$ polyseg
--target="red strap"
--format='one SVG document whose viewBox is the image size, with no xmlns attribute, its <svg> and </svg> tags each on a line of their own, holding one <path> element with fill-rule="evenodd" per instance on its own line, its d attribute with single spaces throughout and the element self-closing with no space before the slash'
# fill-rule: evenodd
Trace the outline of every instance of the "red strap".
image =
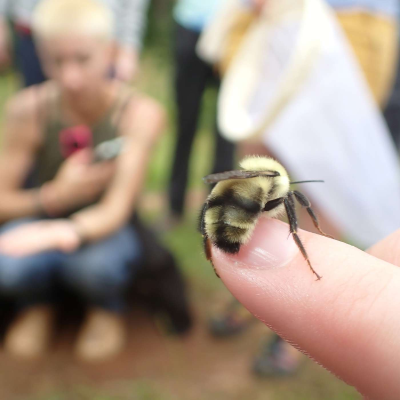
<svg viewBox="0 0 400 400">
<path fill-rule="evenodd" d="M 22 23 L 16 22 L 14 26 L 15 26 L 16 33 L 17 32 L 23 35 L 28 36 L 32 36 L 32 31 L 30 26 L 26 24 Z"/>
</svg>

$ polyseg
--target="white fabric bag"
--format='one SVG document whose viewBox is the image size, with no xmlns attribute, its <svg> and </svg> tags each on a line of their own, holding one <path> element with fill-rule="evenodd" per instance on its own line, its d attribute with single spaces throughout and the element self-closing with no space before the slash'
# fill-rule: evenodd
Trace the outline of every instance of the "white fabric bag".
<svg viewBox="0 0 400 400">
<path fill-rule="evenodd" d="M 346 237 L 361 247 L 368 247 L 400 227 L 400 175 L 397 155 L 386 126 L 377 108 L 357 62 L 330 8 L 320 0 L 269 0 L 265 14 L 250 30 L 224 79 L 219 96 L 219 122 L 221 130 L 228 139 L 241 140 L 256 135 L 262 135 L 262 139 L 294 176 L 295 180 L 324 179 L 326 184 L 307 184 L 302 186 L 323 212 L 333 220 Z"/>
</svg>

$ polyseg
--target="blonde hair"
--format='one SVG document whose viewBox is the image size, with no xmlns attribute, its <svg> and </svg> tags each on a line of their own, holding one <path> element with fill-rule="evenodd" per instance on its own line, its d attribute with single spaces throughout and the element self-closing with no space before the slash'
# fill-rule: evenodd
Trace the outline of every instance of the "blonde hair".
<svg viewBox="0 0 400 400">
<path fill-rule="evenodd" d="M 96 36 L 102 39 L 109 40 L 113 39 L 114 29 L 114 22 L 112 12 L 103 4 L 95 0 L 42 0 L 36 8 L 33 15 L 32 24 L 34 35 L 40 39 L 58 36 L 63 36 L 71 34 L 80 34 Z"/>
</svg>

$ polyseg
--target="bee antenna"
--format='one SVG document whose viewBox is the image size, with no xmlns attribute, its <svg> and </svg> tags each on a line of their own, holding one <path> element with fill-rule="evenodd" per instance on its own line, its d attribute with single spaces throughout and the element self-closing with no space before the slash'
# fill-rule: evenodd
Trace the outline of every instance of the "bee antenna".
<svg viewBox="0 0 400 400">
<path fill-rule="evenodd" d="M 324 183 L 324 181 L 322 180 L 309 180 L 307 181 L 300 181 L 290 182 L 290 184 L 294 184 L 309 183 Z"/>
</svg>

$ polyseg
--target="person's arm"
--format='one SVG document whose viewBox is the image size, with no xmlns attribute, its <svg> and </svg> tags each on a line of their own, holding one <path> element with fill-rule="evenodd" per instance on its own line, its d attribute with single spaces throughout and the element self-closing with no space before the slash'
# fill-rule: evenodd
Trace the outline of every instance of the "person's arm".
<svg viewBox="0 0 400 400">
<path fill-rule="evenodd" d="M 137 74 L 140 53 L 145 29 L 147 24 L 147 12 L 149 4 L 149 0 L 121 0 L 119 11 L 117 18 L 117 28 L 116 32 L 117 38 L 116 73 L 117 78 L 126 81 L 130 81 Z"/>
<path fill-rule="evenodd" d="M 266 4 L 267 2 L 267 0 L 252 0 L 253 4 L 257 11 L 261 11 Z"/>
<path fill-rule="evenodd" d="M 22 190 L 21 188 L 32 166 L 34 154 L 40 142 L 40 137 L 34 113 L 34 98 L 32 90 L 26 90 L 15 96 L 8 104 L 5 113 L 5 122 L 3 132 L 3 141 L 0 156 L 0 222 L 22 217 L 37 215 L 40 211 L 39 193 L 37 189 L 31 190 Z"/>
<path fill-rule="evenodd" d="M 142 185 L 147 171 L 147 167 L 153 146 L 163 130 L 165 122 L 165 114 L 161 107 L 151 99 L 139 99 L 133 101 L 125 113 L 122 123 L 121 132 L 126 138 L 126 146 L 117 160 L 115 176 L 109 188 L 100 202 L 94 205 L 74 214 L 71 218 L 75 225 L 77 230 L 85 241 L 93 241 L 98 240 L 111 234 L 127 223 L 133 211 L 135 203 L 141 191 Z"/>
<path fill-rule="evenodd" d="M 0 67 L 7 67 L 10 63 L 10 38 L 9 29 L 7 21 L 8 16 L 9 0 L 0 0 Z"/>
<path fill-rule="evenodd" d="M 249 243 L 243 247 L 237 256 L 227 255 L 216 249 L 212 250 L 214 264 L 222 280 L 235 297 L 258 318 L 306 354 L 349 384 L 354 386 L 369 399 L 400 399 L 400 382 L 398 378 L 398 368 L 400 353 L 400 316 L 398 311 L 400 306 L 400 230 L 369 250 L 369 254 L 343 243 L 304 231 L 299 232 L 312 264 L 322 277 L 320 281 L 316 280 L 289 234 L 289 225 L 277 220 L 261 218 Z"/>
<path fill-rule="evenodd" d="M 55 217 L 82 206 L 89 204 L 101 194 L 108 183 L 113 171 L 112 165 L 105 163 L 91 164 L 91 156 L 88 151 L 77 153 L 64 162 L 54 179 L 38 189 L 27 190 L 23 188 L 24 183 L 31 170 L 38 149 L 42 140 L 41 123 L 39 119 L 39 108 L 43 106 L 37 103 L 45 96 L 36 92 L 42 88 L 26 89 L 17 94 L 7 105 L 3 130 L 3 142 L 0 154 L 0 223 L 18 218 L 48 214 Z"/>
</svg>

